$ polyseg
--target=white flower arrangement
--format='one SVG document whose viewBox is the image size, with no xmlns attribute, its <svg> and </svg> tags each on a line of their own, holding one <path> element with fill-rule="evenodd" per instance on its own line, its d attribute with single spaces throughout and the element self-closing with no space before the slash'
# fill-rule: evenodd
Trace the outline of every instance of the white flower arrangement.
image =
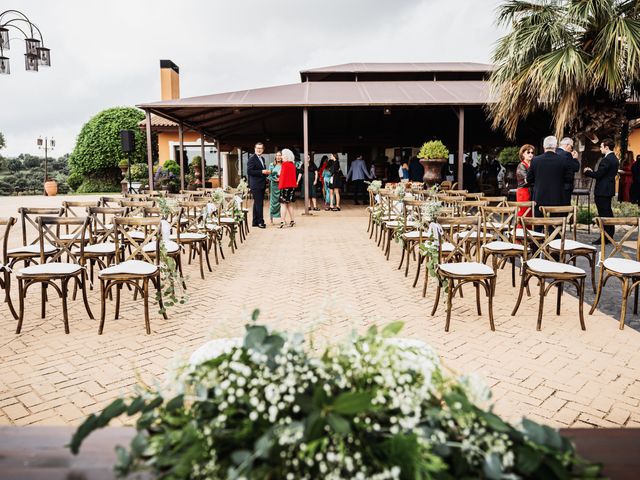
<svg viewBox="0 0 640 480">
<path fill-rule="evenodd" d="M 376 479 L 489 478 L 595 478 L 600 469 L 579 459 L 572 444 L 553 429 L 525 420 L 516 428 L 475 402 L 487 402 L 488 390 L 477 377 L 466 376 L 459 379 L 447 375 L 434 351 L 421 341 L 393 338 L 403 325 L 396 321 L 380 331 L 374 326 L 364 335 L 352 335 L 347 342 L 331 346 L 318 358 L 307 350 L 301 336 L 278 333 L 256 323 L 248 324 L 244 338 L 212 342 L 195 353 L 188 364 L 179 369 L 170 386 L 171 395 L 149 389 L 131 400 L 117 399 L 100 414 L 89 416 L 72 438 L 70 448 L 76 454 L 87 435 L 124 413 L 137 416 L 136 434 L 128 451 L 119 446 L 117 472 L 123 476 L 133 471 L 149 469 L 162 478 L 181 479 Z"/>
</svg>

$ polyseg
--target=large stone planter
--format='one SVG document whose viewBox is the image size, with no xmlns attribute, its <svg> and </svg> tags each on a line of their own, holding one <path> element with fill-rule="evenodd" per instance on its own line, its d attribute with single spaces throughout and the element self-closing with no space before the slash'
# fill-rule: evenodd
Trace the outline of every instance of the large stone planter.
<svg viewBox="0 0 640 480">
<path fill-rule="evenodd" d="M 424 171 L 423 182 L 429 186 L 432 186 L 441 182 L 441 174 L 443 165 L 447 163 L 448 159 L 441 158 L 443 159 L 420 159 L 420 164 L 424 167 Z"/>
<path fill-rule="evenodd" d="M 58 190 L 58 185 L 56 181 L 52 180 L 47 180 L 44 184 L 44 189 L 46 193 L 47 196 L 54 196 L 57 194 Z"/>
</svg>

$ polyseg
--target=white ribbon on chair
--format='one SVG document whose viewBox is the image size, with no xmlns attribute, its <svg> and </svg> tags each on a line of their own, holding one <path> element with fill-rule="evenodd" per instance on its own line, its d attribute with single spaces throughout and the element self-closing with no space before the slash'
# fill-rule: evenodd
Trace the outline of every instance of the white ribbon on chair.
<svg viewBox="0 0 640 480">
<path fill-rule="evenodd" d="M 443 234 L 444 233 L 442 227 L 439 223 L 435 222 L 430 222 L 427 231 L 426 236 L 433 239 L 434 242 L 438 245 Z"/>
<path fill-rule="evenodd" d="M 171 231 L 171 226 L 170 224 L 167 220 L 163 219 L 160 221 L 160 225 L 162 241 L 165 244 L 170 241 Z"/>
<path fill-rule="evenodd" d="M 242 197 L 238 195 L 235 195 L 234 199 L 237 208 L 240 209 L 242 208 Z"/>
</svg>

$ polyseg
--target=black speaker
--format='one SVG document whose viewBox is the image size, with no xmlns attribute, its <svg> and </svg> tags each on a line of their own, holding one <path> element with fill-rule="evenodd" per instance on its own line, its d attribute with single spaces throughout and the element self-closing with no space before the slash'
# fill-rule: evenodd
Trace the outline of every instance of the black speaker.
<svg viewBox="0 0 640 480">
<path fill-rule="evenodd" d="M 121 130 L 120 133 L 121 144 L 123 152 L 130 153 L 134 152 L 135 148 L 135 136 L 133 130 Z"/>
</svg>

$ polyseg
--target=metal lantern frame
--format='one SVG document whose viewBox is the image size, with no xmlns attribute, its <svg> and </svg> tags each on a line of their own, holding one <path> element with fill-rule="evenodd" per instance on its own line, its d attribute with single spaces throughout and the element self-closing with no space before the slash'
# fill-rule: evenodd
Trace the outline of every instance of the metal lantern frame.
<svg viewBox="0 0 640 480">
<path fill-rule="evenodd" d="M 36 72 L 39 71 L 39 67 L 47 67 L 51 66 L 50 48 L 45 47 L 43 36 L 39 28 L 24 14 L 17 10 L 6 10 L 0 14 L 0 74 L 11 74 L 10 58 L 5 55 L 5 50 L 9 51 L 11 46 L 10 41 L 9 32 L 12 27 L 24 36 L 25 44 L 25 50 L 24 59 L 26 71 Z"/>
</svg>

